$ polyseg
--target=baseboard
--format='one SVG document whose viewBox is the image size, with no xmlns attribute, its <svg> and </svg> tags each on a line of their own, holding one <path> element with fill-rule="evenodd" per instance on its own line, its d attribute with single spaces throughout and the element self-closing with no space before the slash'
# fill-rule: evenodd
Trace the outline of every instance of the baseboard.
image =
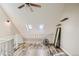
<svg viewBox="0 0 79 59">
<path fill-rule="evenodd" d="M 73 56 L 63 48 L 60 48 L 69 56 Z"/>
</svg>

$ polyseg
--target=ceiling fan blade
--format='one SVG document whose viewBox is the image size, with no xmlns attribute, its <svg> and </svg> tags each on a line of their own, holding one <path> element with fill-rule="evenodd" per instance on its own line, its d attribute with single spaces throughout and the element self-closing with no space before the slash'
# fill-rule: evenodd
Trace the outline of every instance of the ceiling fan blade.
<svg viewBox="0 0 79 59">
<path fill-rule="evenodd" d="M 33 6 L 41 8 L 41 5 L 30 3 L 31 6 Z"/>
<path fill-rule="evenodd" d="M 24 4 L 18 7 L 20 9 L 25 6 Z"/>
</svg>

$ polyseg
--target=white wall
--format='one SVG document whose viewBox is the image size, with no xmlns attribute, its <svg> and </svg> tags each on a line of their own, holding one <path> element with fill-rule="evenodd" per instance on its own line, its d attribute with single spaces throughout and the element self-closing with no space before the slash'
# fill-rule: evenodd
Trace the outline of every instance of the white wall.
<svg viewBox="0 0 79 59">
<path fill-rule="evenodd" d="M 10 28 L 11 27 L 9 22 L 9 24 L 7 23 L 5 23 L 8 18 L 7 17 L 1 8 L 0 6 L 0 37 L 4 37 L 10 35 L 11 33 Z"/>
<path fill-rule="evenodd" d="M 76 55 L 74 56 L 78 55 L 79 57 L 79 4 L 66 4 L 65 6 L 64 13 L 61 19 L 62 19 L 66 17 L 70 18 L 69 19 L 69 20 L 63 22 L 62 25 L 62 30 L 61 43 L 61 48 L 63 48 L 67 53 L 71 55 Z"/>
<path fill-rule="evenodd" d="M 5 41 L 11 39 L 6 37 L 10 37 L 16 39 L 14 40 L 16 44 L 17 43 L 23 43 L 23 39 L 20 34 L 18 30 L 16 28 L 12 22 L 8 23 L 7 24 L 6 20 L 11 20 L 7 15 L 4 10 L 0 7 L 0 41 L 3 37 L 4 41 Z M 7 40 L 5 40 L 5 39 L 6 39 Z"/>
</svg>

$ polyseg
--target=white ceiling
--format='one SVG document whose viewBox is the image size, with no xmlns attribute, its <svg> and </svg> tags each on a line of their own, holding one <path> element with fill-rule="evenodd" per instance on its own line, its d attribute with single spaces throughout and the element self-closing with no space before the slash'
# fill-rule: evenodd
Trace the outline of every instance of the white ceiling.
<svg viewBox="0 0 79 59">
<path fill-rule="evenodd" d="M 32 7 L 34 11 L 35 12 L 31 12 L 29 9 L 29 8 L 26 7 L 21 9 L 16 8 L 22 4 L 23 3 L 5 3 L 7 4 L 3 3 L 5 4 L 1 4 L 3 9 L 4 9 L 7 14 L 12 20 L 18 29 L 24 37 L 29 38 L 30 37 L 31 38 L 35 38 L 33 37 L 37 34 L 40 38 L 41 35 L 39 34 L 45 34 L 46 35 L 52 32 L 55 32 L 56 26 L 56 25 L 58 22 L 63 12 L 63 10 L 64 4 L 57 4 L 53 3 L 47 4 L 45 3 L 39 4 L 43 7 L 40 8 Z M 44 32 L 39 32 L 37 29 L 37 28 L 40 24 L 44 24 L 45 25 L 45 29 Z M 31 32 L 26 31 L 26 24 L 32 24 L 33 28 Z"/>
</svg>

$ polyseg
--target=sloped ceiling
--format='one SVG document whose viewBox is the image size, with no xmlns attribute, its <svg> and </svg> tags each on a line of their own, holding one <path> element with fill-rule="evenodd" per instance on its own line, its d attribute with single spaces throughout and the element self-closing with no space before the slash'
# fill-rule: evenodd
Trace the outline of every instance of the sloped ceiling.
<svg viewBox="0 0 79 59">
<path fill-rule="evenodd" d="M 44 34 L 44 36 L 49 34 L 53 32 L 54 34 L 55 32 L 57 22 L 58 23 L 63 11 L 64 4 L 57 4 L 53 3 L 47 4 L 48 3 L 43 3 L 39 4 L 43 7 L 40 8 L 32 7 L 34 11 L 35 12 L 31 12 L 28 7 L 25 7 L 21 9 L 16 8 L 22 4 L 24 3 L 7 3 L 5 4 L 1 4 L 2 7 L 7 14 L 11 19 L 17 28 L 25 38 L 36 38 L 34 37 L 38 38 L 43 37 Z M 45 25 L 44 32 L 39 32 L 37 29 L 37 28 L 40 24 L 44 24 Z M 26 29 L 26 24 L 32 24 L 33 28 L 32 31 L 28 32 Z"/>
</svg>

